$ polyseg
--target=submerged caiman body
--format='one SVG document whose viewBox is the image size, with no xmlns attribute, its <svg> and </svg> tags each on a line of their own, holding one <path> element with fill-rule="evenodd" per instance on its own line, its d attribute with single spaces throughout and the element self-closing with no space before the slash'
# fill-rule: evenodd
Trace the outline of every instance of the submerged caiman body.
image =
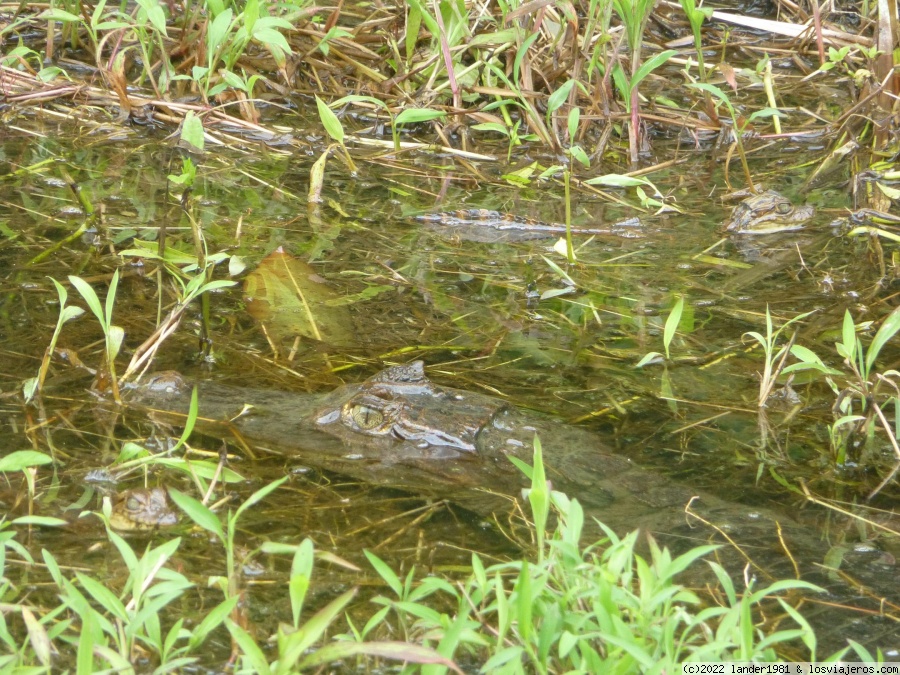
<svg viewBox="0 0 900 675">
<path fill-rule="evenodd" d="M 653 527 L 656 520 L 671 521 L 672 508 L 687 505 L 694 493 L 662 476 L 639 469 L 629 460 L 606 451 L 594 433 L 563 424 L 550 417 L 511 406 L 496 397 L 439 386 L 426 377 L 421 362 L 386 369 L 362 383 L 343 386 L 328 394 L 318 395 L 238 388 L 207 383 L 199 384 L 200 429 L 208 432 L 213 424 L 218 435 L 232 434 L 252 449 L 290 455 L 319 468 L 340 473 L 368 482 L 450 501 L 484 516 L 508 509 L 529 482 L 509 457 L 532 464 L 535 435 L 542 440 L 546 473 L 554 488 L 578 498 L 592 514 L 614 523 Z M 186 414 L 193 386 L 176 373 L 164 371 L 125 393 L 129 403 L 154 410 L 169 420 L 172 413 Z M 719 500 L 705 498 L 704 513 L 726 505 Z"/>
<path fill-rule="evenodd" d="M 752 574 L 788 579 L 797 573 L 836 592 L 833 602 L 856 602 L 855 589 L 821 567 L 831 548 L 814 528 L 805 527 L 794 518 L 768 510 L 748 507 L 694 491 L 670 479 L 642 469 L 605 448 L 598 435 L 533 412 L 518 409 L 495 397 L 439 386 L 426 377 L 421 362 L 386 369 L 360 384 L 349 384 L 323 395 L 245 389 L 206 383 L 198 384 L 200 429 L 222 437 L 230 434 L 248 447 L 290 456 L 320 469 L 341 473 L 368 483 L 398 488 L 426 497 L 444 499 L 484 516 L 508 513 L 529 482 L 508 458 L 532 462 L 534 436 L 540 437 L 547 476 L 554 488 L 578 499 L 590 515 L 621 531 L 642 527 L 676 548 L 731 539 L 725 561 L 735 571 L 751 561 Z M 895 566 L 890 556 L 869 547 L 854 554 L 849 548 L 841 568 L 867 589 L 859 595 L 882 610 L 893 616 L 900 610 Z M 187 414 L 193 386 L 176 373 L 164 372 L 125 392 L 130 404 L 158 412 L 167 420 Z M 897 642 L 896 623 L 884 618 L 891 641 Z M 831 639 L 865 637 L 841 633 Z"/>
<path fill-rule="evenodd" d="M 564 236 L 568 233 L 574 236 L 613 235 L 624 238 L 633 238 L 642 236 L 643 223 L 637 218 L 630 218 L 609 224 L 603 227 L 568 227 L 561 223 L 546 222 L 514 214 L 482 209 L 466 209 L 462 210 L 421 214 L 413 217 L 416 221 L 422 223 L 445 236 L 457 237 L 462 240 L 486 243 L 512 243 L 544 238 Z"/>
</svg>

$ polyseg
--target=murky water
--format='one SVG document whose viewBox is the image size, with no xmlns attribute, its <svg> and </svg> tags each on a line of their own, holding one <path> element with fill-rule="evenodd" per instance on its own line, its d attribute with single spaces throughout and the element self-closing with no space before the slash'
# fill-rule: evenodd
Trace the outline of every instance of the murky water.
<svg viewBox="0 0 900 675">
<path fill-rule="evenodd" d="M 703 491 L 747 505 L 793 513 L 803 500 L 773 479 L 770 471 L 825 498 L 860 502 L 896 462 L 886 440 L 876 440 L 867 471 L 835 466 L 828 434 L 835 396 L 821 378 L 794 381 L 799 402 L 757 413 L 756 400 L 764 354 L 742 335 L 764 330 L 767 305 L 778 324 L 803 312 L 816 312 L 799 326 L 797 341 L 840 368 L 834 345 L 845 308 L 859 321 L 880 321 L 889 311 L 895 283 L 891 270 L 885 278 L 863 240 L 844 239 L 827 225 L 848 204 L 838 186 L 805 196 L 821 208 L 816 227 L 791 235 L 761 239 L 725 238 L 719 228 L 732 207 L 720 201 L 724 183 L 721 169 L 708 152 L 656 144 L 660 157 L 677 153 L 684 163 L 650 178 L 682 213 L 643 213 L 633 191 L 610 192 L 631 209 L 585 187 L 574 191 L 573 226 L 592 229 L 638 215 L 644 225 L 614 234 L 575 237 L 576 265 L 568 265 L 549 239 L 496 243 L 472 241 L 455 232 L 409 218 L 416 213 L 484 207 L 550 222 L 564 220 L 563 188 L 547 180 L 512 186 L 502 176 L 534 159 L 475 163 L 437 155 L 400 156 L 355 151 L 360 173 L 352 177 L 335 157 L 328 161 L 322 206 L 308 211 L 305 198 L 313 155 L 221 150 L 201 158 L 191 200 L 209 252 L 241 257 L 247 269 L 234 277 L 240 282 L 278 248 L 311 266 L 316 282 L 351 302 L 321 311 L 337 340 L 318 342 L 291 333 L 292 320 L 259 320 L 247 310 L 241 285 L 211 293 L 211 354 L 199 358 L 200 305 L 190 307 L 178 332 L 162 346 L 150 370 L 175 368 L 190 376 L 242 386 L 316 392 L 364 379 L 386 364 L 424 358 L 432 378 L 448 386 L 491 394 L 593 429 L 618 453 Z M 114 417 L 88 392 L 93 376 L 73 364 L 73 356 L 92 369 L 102 364 L 102 331 L 89 313 L 64 327 L 58 347 L 68 350 L 69 361 L 53 360 L 42 409 L 23 406 L 18 393 L 24 380 L 35 375 L 60 311 L 51 278 L 81 275 L 104 297 L 113 269 L 123 274 L 113 316 L 126 335 L 122 361 L 150 335 L 174 301 L 173 285 L 151 257 L 117 256 L 137 240 L 156 241 L 163 226 L 168 247 L 196 256 L 190 225 L 174 195 L 166 196 L 166 175 L 180 171 L 181 158 L 165 141 L 139 130 L 109 143 L 77 126 L 24 117 L 0 141 L 0 270 L 3 279 L 0 318 L 1 452 L 32 448 L 55 454 L 58 465 L 38 473 L 38 512 L 58 516 L 84 496 L 86 473 L 113 462 L 124 441 L 147 439 L 152 426 L 138 415 Z M 247 480 L 227 488 L 234 504 L 267 482 L 288 472 L 292 480 L 242 521 L 242 545 L 252 549 L 265 540 L 296 542 L 309 535 L 319 547 L 366 567 L 362 549 L 373 549 L 397 567 L 453 571 L 468 565 L 471 549 L 499 557 L 519 550 L 500 528 L 457 509 L 424 510 L 415 496 L 367 486 L 275 456 L 251 462 L 231 445 L 231 466 Z M 70 531 L 35 531 L 28 542 L 100 573 L 111 550 L 97 521 L 87 518 Z M 802 164 L 803 146 L 780 140 L 753 157 L 754 175 L 798 200 L 802 176 L 775 164 Z M 30 261 L 75 230 L 83 219 L 57 165 L 60 161 L 102 214 L 101 225 L 34 264 Z M 287 562 L 264 558 L 252 585 L 259 622 L 275 622 L 289 608 L 273 605 L 268 583 L 286 578 Z M 686 307 L 668 367 L 633 368 L 645 353 L 663 350 L 663 323 L 679 295 Z M 216 546 L 198 534 L 183 552 L 183 565 L 196 577 L 223 572 Z M 823 526 L 823 538 L 858 540 L 859 528 L 810 504 L 800 521 Z M 365 581 L 365 576 L 322 565 L 319 570 L 322 596 Z M 147 482 L 194 490 L 184 474 L 157 472 L 123 478 L 119 488 Z M 897 624 L 885 619 L 882 630 L 855 637 L 870 645 L 897 648 Z M 883 575 L 896 578 L 896 541 L 878 538 Z M 23 510 L 21 479 L 11 476 L 3 501 L 13 514 Z M 887 511 L 897 508 L 900 493 L 894 481 L 872 504 Z M 897 350 L 885 350 L 881 371 L 896 367 Z M 200 438 L 197 446 L 217 453 L 221 440 Z M 478 151 L 505 158 L 505 147 L 487 146 Z M 216 269 L 215 278 L 228 278 L 227 260 Z M 82 304 L 73 289 L 68 302 Z"/>
</svg>

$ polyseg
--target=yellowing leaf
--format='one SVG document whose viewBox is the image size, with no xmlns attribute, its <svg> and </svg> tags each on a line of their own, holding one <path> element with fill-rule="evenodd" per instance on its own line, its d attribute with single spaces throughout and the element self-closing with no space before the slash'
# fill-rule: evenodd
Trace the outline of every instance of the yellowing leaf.
<svg viewBox="0 0 900 675">
<path fill-rule="evenodd" d="M 327 286 L 309 265 L 286 253 L 280 248 L 265 258 L 256 269 L 247 276 L 244 287 L 248 313 L 266 326 L 270 336 L 279 340 L 290 340 L 297 336 L 307 337 L 335 346 L 346 346 L 354 344 L 351 317 L 346 307 L 334 303 L 341 297 Z"/>
</svg>

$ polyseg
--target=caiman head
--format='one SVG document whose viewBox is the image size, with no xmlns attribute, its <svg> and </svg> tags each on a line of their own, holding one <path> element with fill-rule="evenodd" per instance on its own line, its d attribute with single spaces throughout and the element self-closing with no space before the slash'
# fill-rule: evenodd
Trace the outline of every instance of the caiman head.
<svg viewBox="0 0 900 675">
<path fill-rule="evenodd" d="M 329 396 L 326 405 L 318 410 L 314 417 L 315 425 L 319 430 L 342 440 L 346 445 L 370 448 L 374 442 L 398 457 L 427 456 L 432 458 L 453 457 L 474 453 L 478 434 L 506 404 L 498 399 L 479 394 L 441 387 L 426 377 L 422 360 L 408 364 L 387 368 L 360 384 L 342 387 Z"/>
</svg>

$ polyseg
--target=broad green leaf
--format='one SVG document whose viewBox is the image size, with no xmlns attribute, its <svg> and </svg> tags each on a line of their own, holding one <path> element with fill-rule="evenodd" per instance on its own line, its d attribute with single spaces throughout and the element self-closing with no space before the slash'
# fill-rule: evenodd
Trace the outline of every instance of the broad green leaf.
<svg viewBox="0 0 900 675">
<path fill-rule="evenodd" d="M 568 150 L 569 154 L 585 168 L 590 168 L 590 160 L 583 148 L 578 145 L 573 145 Z"/>
<path fill-rule="evenodd" d="M 855 326 L 849 310 L 845 310 L 845 313 L 842 326 L 842 331 L 843 347 L 845 352 L 844 356 L 852 361 L 856 360 L 857 343 L 856 339 Z"/>
<path fill-rule="evenodd" d="M 571 91 L 575 84 L 575 80 L 570 79 L 557 89 L 553 91 L 547 100 L 547 113 L 551 114 L 561 107 L 566 101 Z"/>
<path fill-rule="evenodd" d="M 866 356 L 866 376 L 870 373 L 871 369 L 881 350 L 896 334 L 900 328 L 900 307 L 893 310 L 883 322 L 879 328 L 868 349 Z"/>
<path fill-rule="evenodd" d="M 111 360 L 115 360 L 119 353 L 126 333 L 122 327 L 113 325 L 109 327 L 108 336 L 108 358 Z"/>
<path fill-rule="evenodd" d="M 53 458 L 44 453 L 31 450 L 23 450 L 10 453 L 0 459 L 0 472 L 20 471 L 26 468 L 53 463 Z"/>
<path fill-rule="evenodd" d="M 60 303 L 59 303 L 61 307 L 65 307 L 67 302 L 68 297 L 68 293 L 66 288 L 55 279 L 51 277 L 48 277 L 56 288 Z"/>
<path fill-rule="evenodd" d="M 166 29 L 166 24 L 165 13 L 161 5 L 158 0 L 136 0 L 137 3 L 146 13 L 147 18 L 157 32 L 163 36 L 167 36 Z"/>
<path fill-rule="evenodd" d="M 567 118 L 567 129 L 570 143 L 574 145 L 578 130 L 580 118 L 580 109 L 577 107 L 573 107 L 570 111 Z"/>
<path fill-rule="evenodd" d="M 105 331 L 106 327 L 104 312 L 98 297 L 93 288 L 86 282 L 80 278 L 75 276 L 69 276 L 69 281 L 78 291 L 98 320 Z"/>
<path fill-rule="evenodd" d="M 320 119 L 327 134 L 335 141 L 341 144 L 344 142 L 344 131 L 341 122 L 332 110 L 317 95 L 315 98 Z"/>
<path fill-rule="evenodd" d="M 727 94 L 718 87 L 707 83 L 691 83 L 686 86 L 706 91 L 717 98 L 732 112 L 735 110 Z"/>
<path fill-rule="evenodd" d="M 231 29 L 233 14 L 231 8 L 224 10 L 215 17 L 212 22 L 207 24 L 207 43 L 209 50 L 209 58 L 213 59 Z M 210 67 L 215 64 L 209 63 Z"/>
<path fill-rule="evenodd" d="M 394 125 L 399 125 L 413 123 L 419 123 L 445 117 L 446 113 L 442 111 L 424 108 L 409 108 L 402 111 L 396 117 L 394 121 Z"/>
<path fill-rule="evenodd" d="M 32 377 L 24 381 L 22 386 L 23 396 L 26 402 L 30 402 L 34 397 L 37 391 L 39 381 L 39 377 Z"/>
<path fill-rule="evenodd" d="M 678 52 L 674 50 L 667 50 L 655 55 L 643 63 L 636 73 L 631 79 L 630 84 L 632 88 L 638 87 L 639 83 L 657 68 L 664 64 Z"/>
<path fill-rule="evenodd" d="M 60 313 L 60 323 L 66 323 L 83 315 L 85 310 L 77 306 L 65 306 Z"/>
<path fill-rule="evenodd" d="M 205 140 L 202 120 L 196 115 L 192 111 L 188 111 L 181 125 L 180 140 L 187 144 L 196 152 L 204 152 Z"/>
<path fill-rule="evenodd" d="M 663 340 L 667 359 L 670 358 L 670 345 L 674 337 L 681 319 L 684 306 L 684 297 L 680 296 L 672 309 L 666 321 L 664 328 Z"/>
<path fill-rule="evenodd" d="M 68 23 L 82 22 L 82 17 L 65 11 L 60 9 L 47 9 L 37 16 L 37 20 L 58 21 Z"/>
<path fill-rule="evenodd" d="M 283 34 L 278 31 L 271 28 L 265 28 L 253 31 L 253 38 L 258 41 L 266 45 L 273 45 L 282 50 L 288 54 L 292 53 L 290 46 Z"/>
<path fill-rule="evenodd" d="M 615 174 L 608 174 L 601 176 L 586 180 L 586 183 L 592 185 L 603 185 L 611 187 L 619 187 L 623 188 L 627 187 L 646 186 L 653 187 L 652 183 L 645 179 Z"/>
<path fill-rule="evenodd" d="M 748 117 L 748 121 L 752 122 L 758 119 L 763 119 L 773 117 L 783 117 L 786 115 L 779 110 L 772 108 L 765 108 L 754 112 Z"/>
</svg>

